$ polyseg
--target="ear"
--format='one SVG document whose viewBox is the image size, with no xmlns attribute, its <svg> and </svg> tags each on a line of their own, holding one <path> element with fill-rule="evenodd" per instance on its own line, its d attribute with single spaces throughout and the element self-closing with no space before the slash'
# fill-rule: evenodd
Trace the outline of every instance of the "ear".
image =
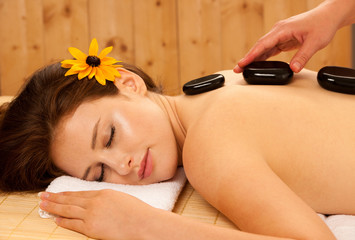
<svg viewBox="0 0 355 240">
<path fill-rule="evenodd" d="M 147 91 L 147 88 L 143 79 L 138 75 L 134 73 L 123 68 L 120 68 L 116 70 L 118 70 L 121 76 L 122 77 L 117 77 L 114 82 L 114 83 L 119 90 L 125 92 L 125 91 L 132 92 L 142 95 L 145 95 Z"/>
</svg>

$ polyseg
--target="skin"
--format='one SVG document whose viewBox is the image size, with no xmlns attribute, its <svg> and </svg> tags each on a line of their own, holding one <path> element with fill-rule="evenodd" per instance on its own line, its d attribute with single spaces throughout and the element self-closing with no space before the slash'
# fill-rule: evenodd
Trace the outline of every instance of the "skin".
<svg viewBox="0 0 355 240">
<path fill-rule="evenodd" d="M 290 67 L 296 73 L 300 72 L 312 56 L 319 50 L 327 46 L 330 42 L 338 29 L 350 24 L 355 23 L 355 2 L 352 0 L 326 0 L 317 7 L 309 11 L 289 18 L 281 21 L 277 22 L 269 32 L 257 41 L 257 42 L 243 58 L 238 63 L 233 70 L 237 73 L 241 73 L 247 65 L 254 61 L 263 61 L 284 51 L 299 49 L 290 61 Z"/>
<path fill-rule="evenodd" d="M 235 74 L 231 71 L 222 71 L 227 81 L 226 86 L 210 92 L 194 96 L 179 96 L 171 97 L 147 92 L 138 76 L 132 77 L 129 86 L 132 101 L 150 101 L 162 110 L 160 114 L 166 116 L 174 134 L 177 148 L 177 159 L 181 154 L 186 175 L 193 187 L 210 203 L 224 214 L 243 231 L 221 228 L 194 221 L 172 213 L 153 208 L 135 198 L 122 193 L 108 190 L 100 191 L 53 194 L 44 192 L 41 196 L 42 202 L 40 206 L 43 210 L 59 215 L 55 222 L 60 226 L 83 233 L 91 237 L 106 239 L 164 239 L 165 235 L 172 239 L 336 239 L 325 224 L 315 212 L 330 214 L 355 214 L 355 173 L 355 153 L 354 96 L 332 92 L 323 89 L 316 83 L 316 73 L 306 70 L 294 76 L 292 82 L 285 86 L 246 85 L 241 75 Z M 162 176 L 163 172 L 158 171 L 159 160 L 156 154 L 152 176 Z M 128 84 L 120 79 L 116 79 L 121 92 Z M 121 78 L 135 74 L 124 71 Z M 118 112 L 124 112 L 126 108 L 119 106 Z M 158 114 L 155 118 L 159 121 L 164 118 Z M 75 118 L 75 113 L 65 121 Z M 165 144 L 163 138 L 159 144 Z M 144 134 L 136 136 L 143 138 Z"/>
<path fill-rule="evenodd" d="M 130 84 L 131 79 L 126 75 L 116 83 L 120 89 L 120 94 L 113 97 L 107 97 L 81 104 L 74 113 L 64 118 L 60 123 L 55 132 L 51 150 L 55 164 L 69 175 L 93 181 L 98 180 L 122 184 L 137 184 L 141 185 L 159 182 L 172 178 L 176 170 L 179 159 L 177 145 L 174 134 L 167 116 L 160 107 L 148 98 L 132 92 L 131 87 L 124 84 Z M 142 172 L 141 167 L 147 156 L 154 161 L 153 164 L 154 170 L 149 177 L 142 178 Z M 124 80 L 129 83 L 121 84 Z M 165 139 L 164 143 L 160 139 Z"/>
</svg>

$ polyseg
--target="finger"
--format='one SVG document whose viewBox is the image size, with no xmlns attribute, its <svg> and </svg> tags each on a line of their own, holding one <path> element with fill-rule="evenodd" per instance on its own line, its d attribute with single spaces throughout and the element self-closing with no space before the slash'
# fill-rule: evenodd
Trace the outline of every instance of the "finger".
<svg viewBox="0 0 355 240">
<path fill-rule="evenodd" d="M 305 41 L 301 48 L 299 49 L 292 59 L 290 63 L 290 66 L 293 71 L 297 73 L 301 71 L 312 56 L 316 53 L 318 49 L 310 42 L 312 41 Z"/>
<path fill-rule="evenodd" d="M 98 193 L 98 191 L 76 191 L 74 192 L 62 192 L 58 193 L 44 192 L 39 193 L 40 198 L 44 200 L 47 199 L 60 197 L 59 196 L 69 197 L 86 198 L 91 198 L 97 195 Z"/>
<path fill-rule="evenodd" d="M 301 45 L 300 41 L 299 41 L 296 39 L 292 39 L 284 42 L 279 43 L 277 46 L 277 48 L 281 51 L 288 51 L 296 49 L 300 47 Z"/>
<path fill-rule="evenodd" d="M 40 199 L 43 200 L 48 201 L 59 204 L 68 205 L 74 205 L 79 206 L 83 208 L 85 208 L 87 204 L 87 198 L 84 198 L 76 194 L 60 193 L 53 193 L 45 192 L 40 195 Z"/>
<path fill-rule="evenodd" d="M 269 33 L 264 36 L 260 39 L 258 41 L 245 56 L 245 57 L 238 62 L 238 66 L 242 69 L 249 64 L 254 61 L 261 61 L 266 60 L 269 56 L 273 56 L 275 52 L 275 48 L 281 41 L 282 40 L 286 38 L 283 33 L 271 31 Z"/>
<path fill-rule="evenodd" d="M 95 191 L 83 191 L 67 192 L 63 192 L 59 193 L 62 194 L 66 196 L 72 196 L 86 198 L 91 198 L 95 196 L 97 196 L 97 195 L 99 191 L 99 190 Z"/>
<path fill-rule="evenodd" d="M 243 72 L 243 68 L 242 68 L 238 65 L 236 65 L 233 70 L 235 73 L 242 73 Z"/>
<path fill-rule="evenodd" d="M 280 53 L 281 51 L 281 50 L 275 47 L 259 56 L 254 59 L 249 63 L 241 63 L 243 64 L 237 63 L 239 64 L 235 66 L 233 70 L 235 73 L 239 73 L 243 72 L 245 67 L 251 63 L 255 61 L 263 61 L 271 57 Z"/>
<path fill-rule="evenodd" d="M 263 61 L 267 59 L 280 53 L 281 51 L 281 50 L 275 47 L 275 48 L 272 49 L 267 52 L 266 52 L 262 55 L 255 59 L 255 61 Z"/>
<path fill-rule="evenodd" d="M 80 219 L 84 216 L 85 210 L 81 207 L 74 205 L 67 205 L 59 204 L 54 202 L 50 202 L 50 201 L 45 200 L 41 202 L 39 207 L 43 210 L 52 214 L 63 217 L 67 218 L 71 218 Z"/>
<path fill-rule="evenodd" d="M 82 233 L 84 233 L 84 221 L 80 219 L 72 219 L 57 217 L 59 218 L 55 218 L 55 221 L 58 226 L 74 231 Z"/>
<path fill-rule="evenodd" d="M 245 56 L 244 58 L 240 60 L 234 68 L 234 72 L 239 73 L 241 73 L 246 66 L 255 61 L 262 61 L 258 59 L 264 58 L 263 57 L 265 53 L 260 50 L 263 49 L 257 46 L 254 46 Z"/>
</svg>

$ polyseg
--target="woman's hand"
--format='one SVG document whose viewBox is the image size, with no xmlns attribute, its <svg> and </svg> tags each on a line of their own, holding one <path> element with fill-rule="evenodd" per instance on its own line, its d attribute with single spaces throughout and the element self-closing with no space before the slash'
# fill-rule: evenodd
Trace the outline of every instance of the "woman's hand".
<svg viewBox="0 0 355 240">
<path fill-rule="evenodd" d="M 66 192 L 57 194 L 45 192 L 40 195 L 41 201 L 40 208 L 52 214 L 59 216 L 55 220 L 58 225 L 65 228 L 82 233 L 92 238 L 107 239 L 124 239 L 139 238 L 144 231 L 146 221 L 151 221 L 151 215 L 155 209 L 134 197 L 127 194 L 111 190 L 102 190 L 100 191 Z"/>
<path fill-rule="evenodd" d="M 341 13 L 334 13 L 335 8 L 330 4 L 322 4 L 318 7 L 309 11 L 289 18 L 276 23 L 269 33 L 262 37 L 251 49 L 242 60 L 239 61 L 237 66 L 234 67 L 234 72 L 238 73 L 242 72 L 244 67 L 254 61 L 262 61 L 267 59 L 272 56 L 276 55 L 283 51 L 287 51 L 295 49 L 299 49 L 290 62 L 291 69 L 295 72 L 299 72 L 313 55 L 319 50 L 327 46 L 334 36 L 341 23 Z"/>
</svg>

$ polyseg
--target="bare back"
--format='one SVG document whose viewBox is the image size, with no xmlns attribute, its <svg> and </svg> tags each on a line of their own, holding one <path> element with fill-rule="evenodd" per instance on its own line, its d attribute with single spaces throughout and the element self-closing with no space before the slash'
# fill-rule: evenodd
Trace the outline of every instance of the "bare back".
<svg viewBox="0 0 355 240">
<path fill-rule="evenodd" d="M 287 196 L 284 192 L 291 190 L 295 194 L 294 199 L 299 198 L 316 211 L 322 213 L 334 213 L 355 214 L 355 96 L 331 92 L 321 88 L 316 81 L 316 73 L 305 70 L 301 73 L 295 75 L 292 82 L 285 86 L 262 86 L 246 85 L 241 76 L 228 71 L 222 72 L 231 84 L 218 90 L 188 99 L 191 103 L 183 120 L 188 128 L 183 155 L 185 170 L 193 186 L 212 204 L 224 212 L 235 210 L 231 205 L 221 203 L 221 196 L 233 198 L 247 198 L 248 191 L 263 191 L 267 194 L 280 186 L 274 193 Z M 257 182 L 260 175 L 261 180 L 259 185 L 252 185 L 251 181 Z M 236 216 L 232 214 L 230 218 L 240 218 L 240 214 Z M 272 177 L 274 182 L 266 184 Z M 193 115 L 200 115 L 196 118 L 189 118 Z M 271 188 L 267 192 L 264 188 Z M 223 186 L 229 186 L 225 190 Z"/>
</svg>

